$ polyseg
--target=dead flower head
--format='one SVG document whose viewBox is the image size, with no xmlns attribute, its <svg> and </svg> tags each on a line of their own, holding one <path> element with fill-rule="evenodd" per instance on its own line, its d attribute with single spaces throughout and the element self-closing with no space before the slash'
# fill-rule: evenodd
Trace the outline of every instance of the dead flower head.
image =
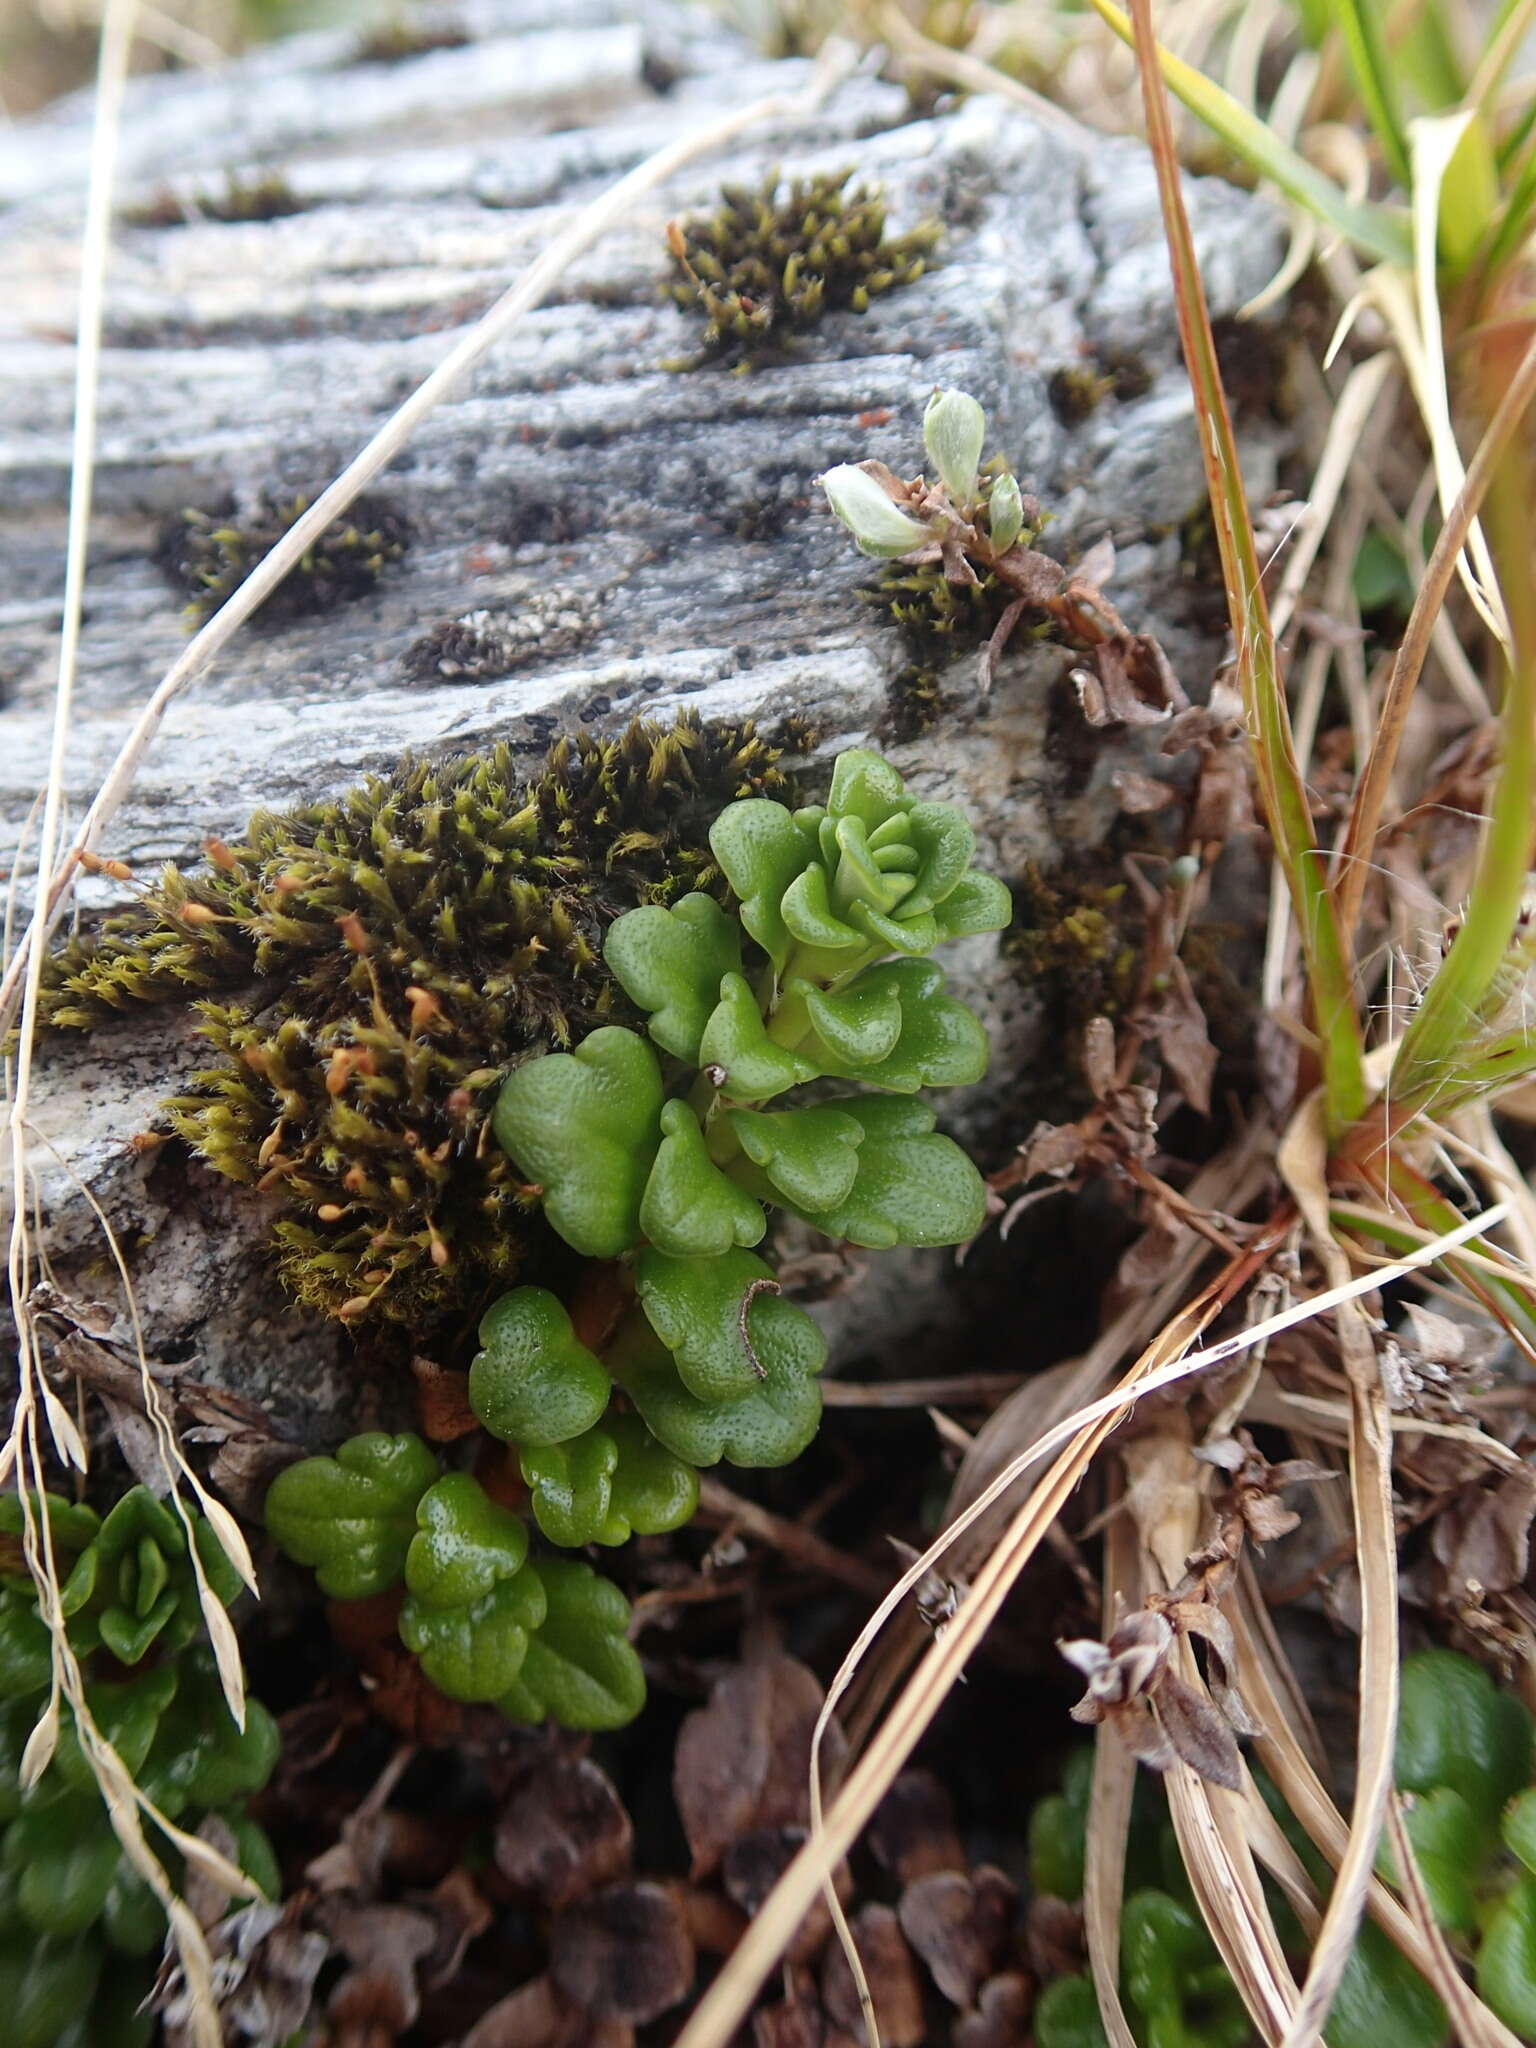
<svg viewBox="0 0 1536 2048">
<path fill-rule="evenodd" d="M 1223 1713 L 1205 1692 L 1188 1683 L 1171 1666 L 1177 1632 L 1165 1614 L 1144 1608 L 1119 1623 L 1105 1644 L 1089 1639 L 1058 1643 L 1061 1652 L 1087 1679 L 1084 1697 L 1071 1709 L 1074 1720 L 1091 1725 L 1109 1723 L 1142 1761 L 1159 1772 L 1180 1759 L 1201 1777 L 1235 1792 L 1241 1784 L 1241 1763 L 1233 1728 L 1252 1733 L 1251 1724 L 1222 1672 Z M 1202 1621 L 1201 1632 L 1210 1636 L 1219 1661 L 1227 1665 L 1215 1636 L 1223 1625 L 1219 1612 L 1206 1609 L 1217 1629 Z"/>
</svg>

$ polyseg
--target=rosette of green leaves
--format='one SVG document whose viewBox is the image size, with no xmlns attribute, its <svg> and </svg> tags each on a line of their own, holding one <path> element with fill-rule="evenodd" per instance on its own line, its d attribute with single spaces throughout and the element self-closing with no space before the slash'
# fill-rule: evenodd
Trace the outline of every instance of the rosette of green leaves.
<svg viewBox="0 0 1536 2048">
<path fill-rule="evenodd" d="M 153 1890 L 125 1859 L 66 1706 L 54 1757 L 38 1782 L 24 1791 L 20 1779 L 21 1756 L 47 1695 L 11 1698 L 0 1711 L 0 1995 L 6 2002 L 8 2038 L 24 2048 L 94 2048 L 105 2042 L 136 2048 L 152 2039 L 153 2023 L 135 2012 L 150 1987 L 166 1931 L 165 1912 Z M 87 1700 L 96 1726 L 159 1810 L 190 1830 L 217 1813 L 234 1835 L 236 1860 L 252 1881 L 252 1894 L 277 1895 L 279 1871 L 263 1832 L 244 1814 L 244 1801 L 269 1778 L 279 1749 L 277 1726 L 259 1702 L 248 1698 L 243 1730 L 230 1717 L 212 1657 L 202 1649 L 184 1648 L 175 1658 L 146 1664 L 123 1681 L 87 1681 Z M 177 1890 L 185 1879 L 181 1858 L 171 1843 L 151 1828 L 149 1842 Z"/>
<path fill-rule="evenodd" d="M 174 1653 L 202 1630 L 200 1594 L 186 1528 L 176 1510 L 139 1484 L 124 1494 L 101 1520 L 88 1508 L 43 1495 L 61 1579 L 60 1603 L 75 1650 L 82 1655 L 101 1643 L 123 1664 L 136 1665 L 153 1645 Z M 28 1690 L 48 1679 L 47 1631 L 36 1611 L 30 1581 L 14 1580 L 0 1604 L 0 1693 Z M 193 1544 L 210 1592 L 225 1606 L 238 1594 L 242 1582 L 209 1523 L 193 1511 L 188 1516 Z M 0 1534 L 18 1537 L 24 1525 L 24 1507 L 18 1496 L 0 1501 Z"/>
</svg>

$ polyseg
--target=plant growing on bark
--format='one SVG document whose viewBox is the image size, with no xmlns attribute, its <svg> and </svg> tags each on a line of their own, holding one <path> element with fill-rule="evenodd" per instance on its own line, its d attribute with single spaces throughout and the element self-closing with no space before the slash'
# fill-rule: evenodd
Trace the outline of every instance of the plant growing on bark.
<svg viewBox="0 0 1536 2048">
<path fill-rule="evenodd" d="M 136 2048 L 154 2035 L 154 2019 L 137 2011 L 153 1985 L 168 1922 L 159 1896 L 125 1857 L 66 1697 L 54 1754 L 40 1776 L 23 1769 L 28 1746 L 49 1709 L 54 1671 L 52 1644 L 32 1578 L 17 1568 L 24 1509 L 14 1494 L 0 1503 L 0 1862 L 0 1991 L 14 2048 Z M 51 1495 L 33 1498 L 34 1513 L 48 1525 L 71 1648 L 82 1662 L 86 1705 L 97 1729 L 158 1813 L 189 1833 L 222 1822 L 233 1858 L 257 1892 L 275 1895 L 279 1876 L 269 1843 L 245 1812 L 246 1798 L 266 1784 L 279 1752 L 277 1725 L 259 1702 L 247 1699 L 243 1728 L 231 1716 L 213 1657 L 192 1639 L 199 1625 L 196 1580 L 180 1519 L 142 1487 L 134 1487 L 103 1517 Z M 240 1581 L 206 1521 L 193 1517 L 193 1539 L 210 1587 L 221 1600 L 232 1597 Z M 183 1887 L 183 1855 L 156 1826 L 146 1825 L 146 1839 L 173 1892 Z"/>
<path fill-rule="evenodd" d="M 625 912 L 608 928 L 603 957 L 647 1028 L 602 1025 L 572 1051 L 528 1059 L 501 1083 L 492 1125 L 526 1196 L 587 1267 L 569 1306 L 544 1286 L 520 1285 L 487 1309 L 468 1383 L 469 1406 L 488 1433 L 512 1446 L 538 1531 L 554 1546 L 608 1545 L 681 1527 L 695 1511 L 701 1466 L 783 1466 L 804 1451 L 819 1426 L 824 1337 L 758 1254 L 774 1206 L 833 1236 L 870 1248 L 961 1244 L 982 1226 L 987 1198 L 978 1172 L 917 1097 L 923 1087 L 974 1083 L 988 1064 L 986 1033 L 927 956 L 945 939 L 998 930 L 1010 915 L 1008 890 L 971 866 L 975 835 L 957 807 L 916 801 L 879 755 L 853 750 L 837 759 L 827 803 L 795 810 L 764 796 L 730 803 L 709 828 L 709 848 L 732 888 L 732 909 L 699 891 Z M 337 1597 L 365 1597 L 405 1581 L 399 1631 L 435 1685 L 457 1698 L 493 1700 L 515 1717 L 606 1727 L 638 1710 L 641 1694 L 621 1596 L 581 1565 L 529 1557 L 526 1530 L 464 1473 L 435 1478 L 435 1462 L 416 1440 L 366 1437 L 281 1475 L 268 1496 L 271 1533 Z M 828 1082 L 865 1089 L 803 1099 L 797 1091 Z"/>
<path fill-rule="evenodd" d="M 937 474 L 904 480 L 876 459 L 834 466 L 819 479 L 830 506 L 863 553 L 889 565 L 870 595 L 902 628 L 920 663 L 933 663 L 941 649 L 966 641 L 982 642 L 981 685 L 988 688 L 998 659 L 1022 625 L 1085 656 L 1077 687 L 1090 723 L 1148 723 L 1164 719 L 1186 700 L 1155 640 L 1129 631 L 1098 585 L 1113 566 L 1113 550 L 1101 543 L 1071 572 L 1035 547 L 1046 520 L 1038 501 L 1024 491 L 1000 454 L 982 466 L 987 423 L 980 403 L 962 391 L 934 392 L 924 416 L 924 447 Z"/>
</svg>

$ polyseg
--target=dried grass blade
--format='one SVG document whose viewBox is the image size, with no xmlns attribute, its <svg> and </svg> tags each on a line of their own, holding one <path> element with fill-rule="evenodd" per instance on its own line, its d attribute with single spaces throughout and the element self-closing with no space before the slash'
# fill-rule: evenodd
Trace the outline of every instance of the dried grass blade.
<svg viewBox="0 0 1536 2048">
<path fill-rule="evenodd" d="M 1356 1790 L 1350 1817 L 1350 1835 L 1309 1963 L 1296 2012 L 1284 2035 L 1281 2048 L 1306 2048 L 1326 2019 L 1357 1935 L 1391 1790 L 1399 1687 L 1397 1560 L 1391 1489 L 1392 1437 L 1388 1407 L 1371 1336 L 1362 1310 L 1352 1301 L 1341 1308 L 1336 1324 L 1351 1390 L 1350 1474 L 1362 1607 Z M 1318 1248 L 1327 1269 L 1347 1271 L 1343 1252 L 1329 1241 Z"/>
<path fill-rule="evenodd" d="M 1420 1930 L 1429 1953 L 1429 1965 L 1423 1970 L 1452 2019 L 1454 2036 L 1461 2048 L 1522 2048 L 1516 2035 L 1489 2009 L 1466 1982 L 1436 1920 L 1415 1851 L 1403 1818 L 1402 1798 L 1394 1791 L 1389 1802 L 1388 1825 L 1394 1858 L 1414 1921 Z"/>
</svg>

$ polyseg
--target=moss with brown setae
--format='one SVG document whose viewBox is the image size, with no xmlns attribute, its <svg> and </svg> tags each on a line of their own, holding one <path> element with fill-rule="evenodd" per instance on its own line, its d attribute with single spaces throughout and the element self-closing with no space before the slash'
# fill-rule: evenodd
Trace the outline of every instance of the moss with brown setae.
<svg viewBox="0 0 1536 2048">
<path fill-rule="evenodd" d="M 187 594 L 187 620 L 195 625 L 218 609 L 308 508 L 311 499 L 303 493 L 289 497 L 267 491 L 246 517 L 237 516 L 231 503 L 212 511 L 188 507 L 162 525 L 154 557 L 169 578 Z M 271 624 L 327 611 L 371 592 L 386 568 L 400 560 L 413 538 L 409 521 L 386 497 L 365 493 L 355 500 L 347 514 L 326 527 L 264 603 L 261 618 Z"/>
<path fill-rule="evenodd" d="M 219 1056 L 168 1109 L 174 1130 L 220 1173 L 281 1198 L 275 1236 L 283 1278 L 301 1301 L 352 1320 L 374 1313 L 415 1325 L 467 1309 L 516 1272 L 534 1227 L 504 1153 L 490 1142 L 488 1119 L 497 1084 L 521 1057 L 574 1042 L 599 1023 L 626 1020 L 629 1007 L 601 962 L 602 931 L 623 909 L 721 885 L 706 839 L 708 824 L 732 798 L 784 792 L 777 750 L 748 726 L 708 726 L 687 718 L 672 727 L 633 724 L 619 738 L 561 740 L 527 779 L 506 746 L 444 766 L 412 761 L 337 798 L 281 814 L 256 813 L 238 845 L 213 844 L 207 864 L 186 876 L 170 867 L 137 905 L 52 957 L 46 966 L 43 1020 L 56 1029 L 85 1030 L 121 1011 L 202 997 L 202 1031 Z"/>
<path fill-rule="evenodd" d="M 886 207 L 878 194 L 859 186 L 849 191 L 847 170 L 794 179 L 782 188 L 776 170 L 759 187 L 724 187 L 717 211 L 670 224 L 667 238 L 677 274 L 667 292 L 684 310 L 701 310 L 707 320 L 700 360 L 720 359 L 741 367 L 778 355 L 831 310 L 865 311 L 872 298 L 919 278 L 942 230 L 936 221 L 923 222 L 905 235 L 886 240 Z"/>
</svg>

